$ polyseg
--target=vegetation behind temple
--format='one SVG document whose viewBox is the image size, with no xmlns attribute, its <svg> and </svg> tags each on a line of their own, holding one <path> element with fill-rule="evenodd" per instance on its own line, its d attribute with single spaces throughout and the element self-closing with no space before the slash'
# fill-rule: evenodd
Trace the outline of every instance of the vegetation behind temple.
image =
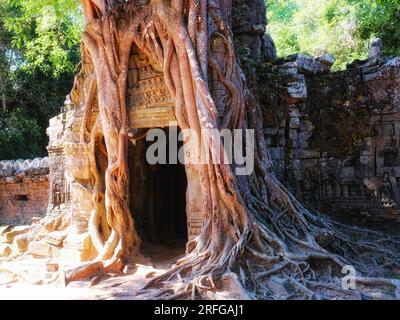
<svg viewBox="0 0 400 320">
<path fill-rule="evenodd" d="M 57 114 L 66 94 L 70 91 L 80 58 L 80 33 L 82 29 L 82 16 L 76 0 L 0 0 L 0 159 L 27 158 L 45 155 L 47 142 L 45 131 L 49 118 Z M 266 0 L 270 26 L 269 29 L 278 47 L 278 54 L 283 56 L 295 52 L 306 52 L 314 55 L 324 51 L 332 52 L 337 58 L 336 69 L 340 69 L 353 59 L 365 57 L 370 38 L 381 37 L 384 41 L 386 54 L 400 55 L 400 34 L 397 29 L 400 24 L 400 0 Z M 272 102 L 279 109 L 277 93 L 269 97 L 260 99 Z"/>
<path fill-rule="evenodd" d="M 82 29 L 81 15 L 75 0 L 0 0 L 0 159 L 30 158 L 45 155 L 47 142 L 46 130 L 49 118 L 57 114 L 66 94 L 70 91 L 80 58 L 80 33 Z"/>
<path fill-rule="evenodd" d="M 399 30 L 400 20 L 400 0 L 266 0 L 267 6 L 267 14 L 269 22 L 268 30 L 276 43 L 278 55 L 283 56 L 299 52 L 315 55 L 327 52 L 333 54 L 336 58 L 335 70 L 345 68 L 348 63 L 356 59 L 362 59 L 366 58 L 370 42 L 373 38 L 380 37 L 384 41 L 386 55 L 400 55 L 400 34 Z"/>
</svg>

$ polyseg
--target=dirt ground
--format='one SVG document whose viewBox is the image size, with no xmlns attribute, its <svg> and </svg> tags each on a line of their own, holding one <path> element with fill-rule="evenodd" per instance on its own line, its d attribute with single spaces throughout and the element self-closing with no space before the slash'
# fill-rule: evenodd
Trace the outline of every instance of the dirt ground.
<svg viewBox="0 0 400 320">
<path fill-rule="evenodd" d="M 138 299 L 137 292 L 152 278 L 166 271 L 175 261 L 183 256 L 184 252 L 184 244 L 179 243 L 172 245 L 144 245 L 143 250 L 144 254 L 154 265 L 144 265 L 128 266 L 126 273 L 127 274 L 98 279 L 100 280 L 97 284 L 93 284 L 89 281 L 72 282 L 65 287 L 62 278 L 62 272 L 50 270 L 57 267 L 61 270 L 72 267 L 68 262 L 45 259 L 35 259 L 26 255 L 12 261 L 7 261 L 0 262 L 0 299 L 5 300 L 17 299 L 22 300 L 78 300 L 83 299 L 87 300 L 110 299 Z M 50 280 L 52 284 L 44 284 Z"/>
</svg>

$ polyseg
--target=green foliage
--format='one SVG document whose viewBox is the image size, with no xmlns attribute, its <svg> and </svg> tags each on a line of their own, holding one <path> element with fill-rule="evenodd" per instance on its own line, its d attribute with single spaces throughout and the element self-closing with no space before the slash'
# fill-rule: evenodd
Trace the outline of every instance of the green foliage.
<svg viewBox="0 0 400 320">
<path fill-rule="evenodd" d="M 4 22 L 6 28 L 13 34 L 11 43 L 13 48 L 17 49 L 23 53 L 25 59 L 24 64 L 20 67 L 29 72 L 40 70 L 46 73 L 51 73 L 56 77 L 65 72 L 73 72 L 79 59 L 79 52 L 80 34 L 82 30 L 83 23 L 81 15 L 79 11 L 78 1 L 74 0 L 0 0 L 4 4 L 6 16 Z"/>
<path fill-rule="evenodd" d="M 368 40 L 372 36 L 383 38 L 385 53 L 388 55 L 400 55 L 400 0 L 367 0 L 369 1 L 364 1 L 358 4 L 357 20 L 360 22 L 357 31 L 357 36 L 363 40 Z M 353 0 L 353 2 L 359 2 L 354 0 Z"/>
<path fill-rule="evenodd" d="M 36 141 L 40 140 L 41 133 L 41 129 L 35 119 L 29 117 L 25 110 L 21 108 L 17 108 L 9 113 L 0 113 L 0 159 L 32 158 L 40 154 L 40 146 Z"/>
<path fill-rule="evenodd" d="M 400 54 L 400 33 L 398 32 L 400 23 L 400 0 L 395 0 L 266 0 L 269 24 L 268 29 L 276 43 L 279 55 L 284 56 L 298 52 L 316 55 L 327 52 L 333 54 L 337 60 L 334 69 L 342 69 L 350 62 L 356 59 L 362 59 L 366 58 L 370 42 L 373 38 L 380 37 L 384 40 L 385 49 L 388 54 Z"/>
<path fill-rule="evenodd" d="M 46 133 L 50 118 L 58 113 L 66 94 L 70 89 L 72 85 L 72 76 L 68 74 L 60 75 L 59 79 L 54 79 L 39 71 L 31 74 L 27 74 L 23 71 L 19 70 L 14 72 L 10 78 L 6 97 L 7 99 L 6 110 L 0 109 L 0 136 L 0 159 L 6 159 L 21 158 L 33 156 L 45 156 L 47 153 L 46 148 L 48 141 Z M 25 128 L 39 129 L 39 131 L 31 130 L 36 134 L 28 134 Z M 17 119 L 21 119 L 21 125 L 17 124 Z M 21 130 L 21 134 L 17 134 L 17 130 Z"/>
<path fill-rule="evenodd" d="M 299 8 L 295 0 L 276 0 L 278 1 L 270 0 L 266 0 L 267 10 L 267 16 L 269 25 L 268 30 L 271 34 L 274 40 L 278 50 L 278 54 L 284 56 L 300 51 L 300 48 L 296 33 L 295 33 L 291 24 L 296 13 L 298 12 Z"/>
<path fill-rule="evenodd" d="M 47 137 L 45 132 L 48 125 L 49 118 L 56 115 L 66 95 L 71 89 L 75 72 L 80 59 L 80 34 L 82 27 L 81 14 L 78 7 L 79 2 L 74 0 L 0 0 L 0 149 L 0 159 L 20 158 L 42 156 L 46 154 Z"/>
</svg>

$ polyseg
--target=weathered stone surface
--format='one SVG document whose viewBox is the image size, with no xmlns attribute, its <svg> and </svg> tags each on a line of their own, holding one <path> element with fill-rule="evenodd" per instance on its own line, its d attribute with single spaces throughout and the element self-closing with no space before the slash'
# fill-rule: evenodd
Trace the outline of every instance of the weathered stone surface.
<svg viewBox="0 0 400 320">
<path fill-rule="evenodd" d="M 60 252 L 60 258 L 64 260 L 77 261 L 87 261 L 94 258 L 97 253 L 93 247 L 89 233 L 84 233 L 80 234 L 70 233 L 64 241 L 64 245 Z"/>
<path fill-rule="evenodd" d="M 67 232 L 65 231 L 54 231 L 46 235 L 45 240 L 45 242 L 49 244 L 57 247 L 61 247 L 65 238 L 66 238 L 67 234 Z"/>
<path fill-rule="evenodd" d="M 28 250 L 29 253 L 35 256 L 40 257 L 51 257 L 51 246 L 48 244 L 42 242 L 36 241 L 32 241 L 34 242 L 29 243 Z"/>
<path fill-rule="evenodd" d="M 46 271 L 51 272 L 57 272 L 59 269 L 59 264 L 57 263 L 52 263 L 50 262 L 46 264 Z"/>
<path fill-rule="evenodd" d="M 40 224 L 43 218 L 41 217 L 32 217 L 31 222 L 33 224 Z"/>
<path fill-rule="evenodd" d="M 27 233 L 31 230 L 31 227 L 29 226 L 17 226 L 12 229 L 12 230 L 5 233 L 4 236 L 5 242 L 9 243 L 11 244 L 16 236 L 21 235 Z"/>
<path fill-rule="evenodd" d="M 12 229 L 12 226 L 7 225 L 5 226 L 0 226 L 0 236 L 1 238 L 4 234 Z"/>
<path fill-rule="evenodd" d="M 383 58 L 383 43 L 382 39 L 378 38 L 379 39 L 375 39 L 372 43 L 368 53 L 368 59 L 370 60 L 378 58 Z"/>
<path fill-rule="evenodd" d="M 264 37 L 265 33 L 266 19 L 266 10 L 264 2 L 255 0 L 243 1 L 234 0 L 232 4 L 232 10 L 234 11 L 232 15 L 232 28 L 235 35 L 235 45 L 237 45 L 239 50 L 245 50 L 253 57 L 274 57 L 274 44 L 268 40 L 271 40 Z"/>
<path fill-rule="evenodd" d="M 305 83 L 305 79 L 304 75 L 297 75 L 292 78 L 292 81 L 288 83 L 287 90 L 286 104 L 294 104 L 303 101 L 307 98 L 307 88 Z"/>
<path fill-rule="evenodd" d="M 28 244 L 28 253 L 35 257 L 42 258 L 44 258 L 59 257 L 60 253 L 59 254 L 59 249 L 51 245 L 44 242 L 38 241 L 33 241 Z"/>
<path fill-rule="evenodd" d="M 10 245 L 6 244 L 0 244 L 0 257 L 6 257 L 10 255 L 12 251 Z"/>
<path fill-rule="evenodd" d="M 316 59 L 320 62 L 325 65 L 326 65 L 330 68 L 335 62 L 336 60 L 332 55 L 328 54 L 324 54 Z"/>
<path fill-rule="evenodd" d="M 275 127 L 266 128 L 265 133 L 274 169 L 279 177 L 300 197 L 312 204 L 342 203 L 344 208 L 373 205 L 394 208 L 400 204 L 397 182 L 400 178 L 400 160 L 398 150 L 400 143 L 400 59 L 387 59 L 381 56 L 378 46 L 370 51 L 370 60 L 350 66 L 348 70 L 330 74 L 331 67 L 335 62 L 334 57 L 326 54 L 316 58 L 301 54 L 292 56 L 282 61 L 273 61 L 286 83 L 282 105 L 283 119 L 277 119 Z M 86 261 L 96 256 L 87 230 L 90 213 L 93 209 L 92 192 L 84 186 L 90 184 L 92 177 L 84 148 L 80 143 L 80 132 L 83 113 L 82 108 L 74 106 L 67 99 L 62 114 L 50 120 L 49 135 L 49 158 L 0 162 L 0 223 L 2 218 L 29 217 L 44 214 L 49 198 L 48 213 L 54 216 L 68 212 L 72 222 L 67 232 L 52 232 L 39 241 L 34 241 L 21 230 L 3 230 L 4 236 L 20 252 L 27 251 L 35 257 L 52 257 L 60 255 L 66 259 Z M 129 82 L 129 115 L 133 126 L 138 128 L 167 125 L 166 121 L 172 119 L 173 109 L 170 98 L 166 93 L 162 77 L 157 67 L 132 56 L 130 61 Z M 372 102 L 380 113 L 370 119 L 370 131 L 355 156 L 351 154 L 344 158 L 339 158 L 328 153 L 325 146 L 336 138 L 333 132 L 317 144 L 313 139 L 321 126 L 330 127 L 340 119 L 333 118 L 326 124 L 326 119 L 314 117 L 315 108 L 328 111 L 331 102 L 345 111 L 355 105 L 362 109 Z M 254 55 L 262 55 L 275 59 L 276 52 L 272 39 L 264 34 L 263 21 L 245 19 L 243 24 L 233 21 L 235 32 L 245 43 L 264 42 L 264 52 L 253 52 L 263 46 L 245 48 Z M 188 219 L 188 239 L 193 239 L 200 232 L 203 222 L 201 209 L 192 211 Z M 284 294 L 288 293 L 285 280 L 270 278 L 271 289 Z M 211 77 L 210 85 L 214 95 L 223 96 L 220 91 L 225 89 Z M 212 44 L 216 59 L 224 55 L 224 46 L 217 42 Z M 98 113 L 96 106 L 88 120 L 88 129 L 93 125 Z M 220 114 L 225 112 L 223 100 L 217 99 L 217 109 Z M 366 186 L 366 178 L 376 178 L 379 182 L 374 186 Z M 348 121 L 346 128 L 357 127 L 356 123 Z M 51 225 L 51 230 L 57 229 L 57 225 Z M 339 144 L 335 147 L 346 149 Z"/>
<path fill-rule="evenodd" d="M 265 57 L 268 59 L 276 59 L 277 57 L 277 50 L 274 42 L 271 36 L 267 33 L 265 33 L 264 36 L 263 41 L 264 39 Z"/>
<path fill-rule="evenodd" d="M 330 63 L 335 61 L 333 57 L 328 55 L 324 55 L 318 58 L 316 58 L 303 54 L 297 54 L 292 57 L 294 58 L 298 68 L 301 73 L 313 75 L 321 73 L 329 73 L 331 69 L 332 64 Z"/>
<path fill-rule="evenodd" d="M 42 216 L 47 212 L 47 207 L 49 188 L 49 158 L 36 158 L 32 160 L 0 161 L 0 223 L 11 224 L 16 224 L 31 223 L 32 216 Z"/>
<path fill-rule="evenodd" d="M 15 161 L 13 160 L 9 160 L 0 161 L 0 179 L 5 177 L 16 176 L 20 176 L 21 178 L 38 176 L 39 175 L 45 175 L 49 173 L 49 158 L 36 158 L 32 160 L 22 160 L 20 159 Z"/>
<path fill-rule="evenodd" d="M 400 137 L 400 58 L 387 58 L 383 56 L 380 40 L 371 47 L 369 60 L 356 62 L 350 65 L 347 70 L 331 73 L 330 68 L 335 59 L 328 55 L 315 58 L 304 55 L 296 55 L 276 62 L 280 75 L 286 79 L 283 89 L 287 90 L 288 94 L 281 107 L 286 118 L 281 120 L 279 126 L 265 128 L 266 139 L 276 174 L 303 200 L 315 207 L 323 206 L 325 213 L 330 207 L 336 210 L 367 212 L 377 212 L 392 216 L 389 210 L 397 212 L 400 218 Z"/>
<path fill-rule="evenodd" d="M 13 251 L 16 252 L 23 253 L 21 252 L 26 252 L 28 248 L 28 243 L 33 240 L 33 236 L 30 234 L 23 234 L 15 237 L 13 243 Z"/>
<path fill-rule="evenodd" d="M 291 79 L 297 75 L 298 75 L 299 72 L 297 64 L 295 62 L 291 61 L 292 62 L 287 62 L 282 64 L 279 68 L 278 73 L 282 76 L 286 77 L 289 79 Z"/>
</svg>

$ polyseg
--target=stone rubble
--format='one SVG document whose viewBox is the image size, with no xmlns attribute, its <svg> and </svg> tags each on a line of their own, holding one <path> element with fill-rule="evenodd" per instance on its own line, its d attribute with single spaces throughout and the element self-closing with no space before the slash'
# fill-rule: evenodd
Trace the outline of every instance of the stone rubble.
<svg viewBox="0 0 400 320">
<path fill-rule="evenodd" d="M 384 57 L 382 53 L 382 42 L 376 39 L 371 48 L 368 60 L 353 62 L 345 71 L 329 72 L 335 60 L 332 56 L 326 55 L 316 58 L 301 54 L 294 55 L 276 62 L 279 75 L 283 78 L 285 93 L 282 106 L 285 116 L 279 121 L 280 127 L 265 127 L 265 134 L 276 173 L 300 199 L 325 212 L 343 211 L 385 217 L 400 220 L 400 58 Z M 359 144 L 354 146 L 349 143 L 358 133 L 362 133 Z M 363 126 L 353 122 L 352 113 L 357 121 L 365 121 L 364 131 L 355 129 Z M 362 118 L 356 112 L 370 113 L 370 117 Z M 336 133 L 345 135 L 335 145 Z M 326 117 L 331 112 L 332 118 Z"/>
<path fill-rule="evenodd" d="M 50 158 L 46 157 L 44 158 L 36 158 L 32 160 L 21 160 L 0 161 L 0 224 L 31 224 L 33 217 L 42 217 L 46 214 L 47 210 L 49 188 Z"/>
</svg>

